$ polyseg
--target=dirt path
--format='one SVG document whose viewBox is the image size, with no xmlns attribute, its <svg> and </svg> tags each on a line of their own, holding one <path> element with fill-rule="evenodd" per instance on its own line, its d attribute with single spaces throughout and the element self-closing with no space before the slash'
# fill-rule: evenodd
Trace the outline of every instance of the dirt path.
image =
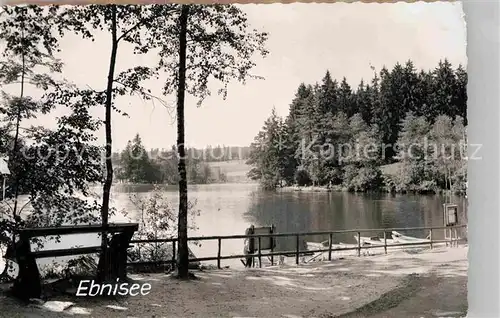
<svg viewBox="0 0 500 318">
<path fill-rule="evenodd" d="M 20 314 L 24 317 L 65 317 L 71 313 L 86 313 L 91 317 L 259 317 L 286 317 L 290 318 L 307 317 L 433 317 L 445 313 L 464 311 L 466 307 L 467 253 L 465 248 L 458 249 L 438 250 L 414 255 L 406 253 L 359 258 L 355 257 L 306 265 L 244 270 L 220 270 L 197 272 L 198 280 L 182 282 L 163 274 L 132 276 L 135 280 L 151 283 L 152 291 L 149 295 L 110 300 L 103 300 L 84 298 L 57 300 L 74 302 L 72 306 L 60 313 L 43 311 L 39 309 L 17 305 L 10 299 L 0 299 L 2 310 L 1 317 L 13 317 L 13 313 Z"/>
<path fill-rule="evenodd" d="M 467 279 L 463 277 L 444 278 L 433 275 L 427 275 L 423 276 L 415 275 L 410 275 L 402 285 L 395 289 L 383 295 L 378 299 L 361 307 L 354 311 L 337 317 L 347 318 L 356 317 L 371 317 L 375 318 L 396 317 L 412 317 L 416 318 L 437 317 L 465 317 L 467 313 L 467 291 L 466 287 Z"/>
<path fill-rule="evenodd" d="M 412 318 L 443 317 L 465 317 L 467 314 L 467 277 L 439 277 L 435 275 L 430 275 L 419 278 L 418 287 L 413 295 L 403 301 L 397 306 L 377 314 L 370 315 L 370 317 L 375 317 L 379 318 L 388 317 L 408 317 Z"/>
</svg>

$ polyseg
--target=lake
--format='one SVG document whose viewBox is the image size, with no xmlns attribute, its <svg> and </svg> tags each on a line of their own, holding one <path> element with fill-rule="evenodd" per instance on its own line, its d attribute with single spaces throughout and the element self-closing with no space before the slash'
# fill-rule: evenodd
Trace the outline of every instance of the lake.
<svg viewBox="0 0 500 318">
<path fill-rule="evenodd" d="M 196 185 L 189 186 L 189 201 L 195 201 L 200 214 L 195 221 L 198 229 L 189 231 L 189 236 L 235 235 L 244 233 L 246 228 L 252 224 L 256 226 L 267 226 L 274 224 L 278 232 L 297 232 L 354 229 L 372 229 L 386 227 L 410 227 L 443 226 L 442 204 L 446 202 L 444 197 L 439 195 L 428 195 L 358 194 L 339 192 L 293 192 L 271 193 L 261 191 L 257 184 L 245 183 L 222 184 Z M 149 185 L 124 185 L 118 184 L 112 188 L 112 205 L 119 210 L 125 209 L 133 218 L 138 216 L 138 210 L 130 200 L 131 192 L 146 197 L 153 187 Z M 97 236 L 85 235 L 74 235 L 59 243 L 49 243 L 46 248 L 66 247 L 78 245 L 89 245 L 100 244 Z M 217 240 L 202 242 L 201 246 L 193 246 L 192 249 L 197 257 L 217 256 Z M 222 242 L 222 255 L 241 254 L 243 250 L 243 240 L 227 240 Z M 450 200 L 459 206 L 459 216 L 461 223 L 465 223 L 466 215 L 466 199 L 462 197 L 454 197 Z M 277 250 L 295 250 L 295 238 L 278 238 L 277 243 Z M 166 188 L 167 196 L 176 210 L 178 203 L 178 189 L 175 185 Z M 334 235 L 334 241 L 346 243 L 355 243 L 354 233 Z M 223 260 L 221 265 L 242 266 L 239 260 Z M 305 238 L 309 241 L 320 242 L 328 239 L 328 235 Z M 111 222 L 122 222 L 127 220 L 122 214 L 111 217 Z M 420 237 L 425 237 L 428 233 L 411 231 L 404 234 Z M 362 236 L 379 235 L 383 233 L 362 233 Z M 440 233 L 433 233 L 434 238 L 438 238 Z M 41 260 L 41 265 L 49 260 Z"/>
<path fill-rule="evenodd" d="M 224 184 L 194 185 L 189 187 L 189 200 L 196 201 L 196 208 L 200 210 L 200 214 L 195 221 L 198 229 L 189 231 L 189 235 L 196 236 L 229 235 L 244 234 L 246 228 L 252 224 L 256 226 L 268 226 L 274 224 L 278 232 L 298 232 L 355 229 L 373 229 L 385 227 L 410 227 L 443 226 L 443 205 L 446 201 L 445 197 L 438 195 L 426 196 L 420 195 L 358 194 L 339 192 L 289 192 L 273 193 L 261 191 L 257 184 L 245 184 Z M 113 190 L 112 201 L 117 208 L 132 211 L 136 209 L 129 199 L 130 193 L 148 194 L 152 187 L 147 185 L 130 186 L 118 185 Z M 197 257 L 217 256 L 217 240 L 203 241 L 201 246 L 192 248 Z M 227 240 L 222 242 L 222 255 L 241 254 L 243 250 L 243 240 Z M 277 239 L 277 250 L 295 250 L 295 239 L 292 237 Z M 462 197 L 454 197 L 450 200 L 459 206 L 460 220 L 465 223 L 466 213 L 466 199 Z M 356 243 L 352 233 L 334 235 L 335 242 Z M 178 200 L 178 187 L 173 186 L 166 189 L 171 196 L 172 204 L 177 208 Z M 310 241 L 320 242 L 328 239 L 328 235 L 305 238 Z M 410 231 L 405 234 L 424 238 L 428 232 Z M 237 260 L 226 260 L 221 263 L 227 265 L 242 264 Z M 382 234 L 380 233 L 363 233 L 364 236 Z M 433 233 L 435 238 L 439 238 L 439 233 Z M 121 220 L 121 216 L 116 217 Z"/>
</svg>

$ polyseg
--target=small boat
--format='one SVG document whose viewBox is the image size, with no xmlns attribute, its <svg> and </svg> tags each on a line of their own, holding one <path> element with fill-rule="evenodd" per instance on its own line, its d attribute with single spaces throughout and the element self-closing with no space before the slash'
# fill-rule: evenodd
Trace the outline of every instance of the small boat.
<svg viewBox="0 0 500 318">
<path fill-rule="evenodd" d="M 318 250 L 322 250 L 329 247 L 328 246 L 327 244 L 326 247 L 323 243 L 313 242 L 306 242 L 307 246 L 307 250 L 311 251 Z"/>
<path fill-rule="evenodd" d="M 320 242 L 307 242 L 307 248 L 312 254 L 307 256 L 312 256 L 308 259 L 302 260 L 307 263 L 318 261 L 324 261 L 329 259 L 328 245 L 328 241 Z M 358 245 L 352 244 L 348 244 L 339 242 L 331 244 L 332 254 L 332 258 L 341 258 L 354 252 L 352 249 Z M 347 250 L 341 250 L 345 248 Z M 318 251 L 322 250 L 322 252 Z"/>
<path fill-rule="evenodd" d="M 327 241 L 319 242 L 306 242 L 307 248 L 308 251 L 312 251 L 314 252 L 318 250 L 327 250 L 328 248 L 328 239 Z M 356 245 L 343 243 L 341 242 L 337 242 L 339 243 L 332 243 L 332 249 L 345 248 L 351 248 L 355 246 Z"/>
<path fill-rule="evenodd" d="M 390 245 L 395 243 L 395 240 L 386 238 L 385 243 L 383 238 L 375 237 L 365 237 L 361 236 L 359 239 L 360 240 L 362 245 L 373 245 L 384 246 L 385 244 Z M 359 236 L 354 236 L 357 242 L 358 242 L 358 237 Z"/>
<path fill-rule="evenodd" d="M 398 232 L 394 231 L 393 230 L 392 235 L 394 239 L 397 243 L 429 243 L 431 242 L 430 235 L 429 235 L 424 239 L 407 236 L 403 235 Z M 460 236 L 458 237 L 447 237 L 446 240 L 461 241 L 463 240 Z M 435 244 L 441 244 L 437 242 L 436 242 Z"/>
<path fill-rule="evenodd" d="M 409 236 L 406 236 L 398 232 L 394 231 L 392 231 L 392 235 L 393 239 L 396 243 L 430 243 L 430 241 L 429 237 L 425 238 L 426 239 L 417 238 Z"/>
</svg>

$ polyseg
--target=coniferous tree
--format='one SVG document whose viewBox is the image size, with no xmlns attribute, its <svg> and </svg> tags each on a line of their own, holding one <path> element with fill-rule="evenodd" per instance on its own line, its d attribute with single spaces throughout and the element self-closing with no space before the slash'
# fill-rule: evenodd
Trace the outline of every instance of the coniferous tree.
<svg viewBox="0 0 500 318">
<path fill-rule="evenodd" d="M 432 96 L 434 87 L 433 86 L 433 77 L 432 72 L 428 71 L 421 70 L 418 75 L 418 80 L 416 88 L 418 99 L 419 97 L 419 102 L 417 106 L 413 111 L 414 111 L 415 116 L 425 116 L 429 119 L 433 116 L 434 112 L 432 110 L 433 104 L 433 100 Z"/>
<path fill-rule="evenodd" d="M 318 107 L 323 114 L 328 114 L 335 115 L 339 111 L 338 96 L 339 92 L 338 91 L 338 86 L 337 82 L 333 80 L 329 71 L 328 70 L 322 80 L 319 93 L 318 100 Z"/>
<path fill-rule="evenodd" d="M 248 174 L 251 179 L 260 180 L 265 189 L 274 189 L 282 184 L 284 178 L 283 174 L 285 170 L 285 162 L 282 157 L 284 150 L 282 147 L 282 139 L 283 127 L 281 119 L 276 113 L 275 107 L 273 108 L 270 117 L 264 123 L 262 130 L 255 138 L 251 146 L 250 158 L 246 163 L 254 166 Z"/>
<path fill-rule="evenodd" d="M 354 99 L 352 90 L 350 86 L 347 82 L 347 80 L 344 76 L 340 84 L 338 96 L 339 107 L 339 111 L 344 113 L 349 117 L 353 115 L 358 112 L 357 111 L 355 101 Z"/>
<path fill-rule="evenodd" d="M 372 106 L 370 102 L 370 95 L 372 94 L 370 85 L 366 85 L 362 79 L 356 91 L 355 98 L 356 108 L 363 119 L 366 123 L 371 124 L 372 118 Z"/>
<path fill-rule="evenodd" d="M 464 125 L 467 126 L 467 85 L 468 79 L 466 70 L 464 69 L 462 65 L 459 65 L 455 72 L 456 77 L 454 90 L 453 97 L 453 104 L 456 109 L 456 116 L 460 116 L 464 121 Z"/>
<path fill-rule="evenodd" d="M 301 132 L 301 118 L 303 111 L 304 105 L 310 94 L 309 88 L 303 83 L 299 85 L 299 86 L 294 99 L 292 101 L 289 108 L 289 113 L 283 123 L 284 127 L 283 128 L 284 134 L 282 142 L 283 150 L 285 158 L 285 166 L 283 178 L 288 183 L 294 183 L 295 171 L 301 162 L 300 158 Z"/>
<path fill-rule="evenodd" d="M 121 171 L 122 175 L 121 177 L 130 182 L 135 183 L 156 183 L 161 181 L 161 176 L 157 167 L 144 146 L 140 137 L 137 133 L 133 140 L 128 142 L 125 149 L 121 155 Z"/>
<path fill-rule="evenodd" d="M 415 112 L 415 111 L 419 106 L 420 100 L 419 102 L 420 97 L 418 89 L 419 80 L 418 75 L 412 61 L 410 60 L 406 62 L 403 71 L 403 80 L 401 88 L 403 97 L 403 103 L 402 107 L 404 112 L 402 115 L 409 111 Z"/>
<path fill-rule="evenodd" d="M 431 102 L 431 107 L 429 111 L 428 118 L 432 120 L 441 115 L 447 115 L 453 118 L 458 115 L 459 115 L 460 111 L 457 106 L 453 104 L 455 89 L 457 85 L 456 82 L 455 73 L 451 65 L 447 59 L 440 61 L 438 66 L 433 73 L 433 87 L 432 92 L 430 95 L 432 99 Z"/>
</svg>

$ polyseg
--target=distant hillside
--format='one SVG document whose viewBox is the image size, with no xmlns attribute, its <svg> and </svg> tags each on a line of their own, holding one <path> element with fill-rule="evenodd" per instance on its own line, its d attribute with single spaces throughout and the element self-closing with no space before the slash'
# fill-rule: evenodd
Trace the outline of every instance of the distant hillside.
<svg viewBox="0 0 500 318">
<path fill-rule="evenodd" d="M 227 178 L 227 182 L 232 183 L 248 183 L 253 181 L 248 178 L 247 174 L 251 167 L 245 164 L 246 160 L 229 160 L 231 161 L 209 162 L 209 165 L 214 173 L 217 174 L 219 171 L 225 174 Z"/>
<path fill-rule="evenodd" d="M 192 148 L 186 148 L 186 152 L 188 168 L 188 176 L 196 176 L 199 180 L 191 180 L 191 183 L 204 184 L 208 182 L 213 182 L 217 183 L 222 182 L 245 183 L 252 182 L 246 177 L 250 167 L 245 164 L 249 157 L 250 151 L 250 147 L 216 146 L 208 146 L 202 149 Z M 124 160 L 131 160 L 139 155 L 141 156 L 139 164 L 145 172 L 156 170 L 148 175 L 153 176 L 155 182 L 161 181 L 170 184 L 177 183 L 178 174 L 177 169 L 177 152 L 174 145 L 169 149 L 158 149 L 158 148 L 147 150 L 143 147 L 140 140 L 140 136 L 137 136 L 135 141 L 130 141 L 129 149 L 114 153 L 112 159 L 117 176 L 117 179 L 124 180 L 126 178 L 119 176 L 124 175 Z M 206 169 L 209 168 L 211 173 L 207 174 L 209 171 Z M 137 153 L 128 153 L 133 151 Z"/>
<path fill-rule="evenodd" d="M 237 146 L 208 146 L 202 149 L 190 148 L 187 149 L 188 156 L 192 156 L 196 158 L 203 158 L 203 161 L 210 162 L 219 162 L 238 161 L 236 160 L 244 161 L 249 158 L 250 151 L 250 147 L 246 146 L 245 147 Z"/>
<path fill-rule="evenodd" d="M 250 152 L 250 146 L 217 146 L 208 146 L 204 148 L 186 148 L 185 150 L 188 158 L 192 158 L 201 159 L 201 161 L 210 162 L 224 162 L 238 160 L 248 160 Z M 168 153 L 176 153 L 175 146 L 170 147 L 172 148 L 164 149 L 154 148 L 147 151 L 149 158 L 154 159 L 160 157 L 165 158 L 169 157 L 163 154 Z M 114 152 L 112 159 L 117 165 L 120 157 L 123 154 L 122 151 Z"/>
</svg>

